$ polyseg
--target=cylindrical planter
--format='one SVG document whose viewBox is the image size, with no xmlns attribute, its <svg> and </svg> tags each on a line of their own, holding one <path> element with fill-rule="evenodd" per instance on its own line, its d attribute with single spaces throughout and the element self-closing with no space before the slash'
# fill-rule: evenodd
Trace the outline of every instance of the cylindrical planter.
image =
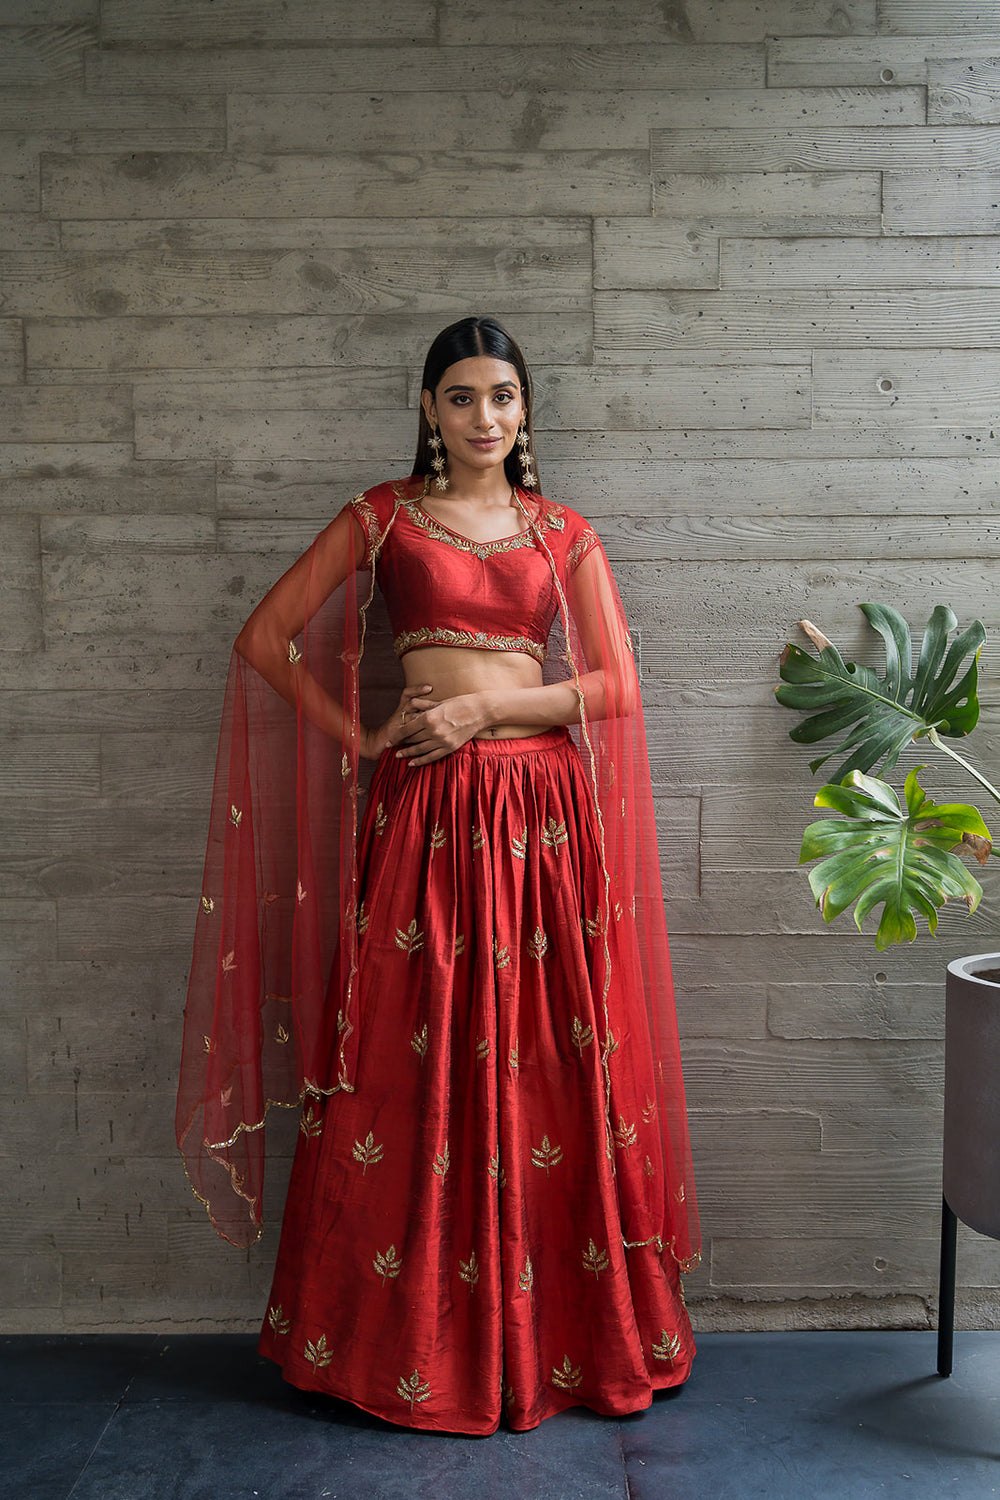
<svg viewBox="0 0 1000 1500">
<path fill-rule="evenodd" d="M 975 1230 L 1000 1240 L 1000 983 L 981 977 L 983 971 L 1000 970 L 1000 952 L 959 958 L 948 965 L 946 987 L 946 1034 L 943 1173 L 943 1194 L 959 1219 Z"/>
</svg>

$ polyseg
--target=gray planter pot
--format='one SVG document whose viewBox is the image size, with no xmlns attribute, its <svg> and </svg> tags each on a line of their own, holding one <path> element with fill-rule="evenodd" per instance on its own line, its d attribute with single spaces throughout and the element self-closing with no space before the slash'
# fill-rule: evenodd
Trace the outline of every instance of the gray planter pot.
<svg viewBox="0 0 1000 1500">
<path fill-rule="evenodd" d="M 948 965 L 946 985 L 946 1029 L 943 1182 L 944 1197 L 958 1218 L 976 1231 L 1000 1240 L 1000 984 L 981 977 L 982 970 L 1000 970 L 1000 952 L 959 958 Z"/>
</svg>

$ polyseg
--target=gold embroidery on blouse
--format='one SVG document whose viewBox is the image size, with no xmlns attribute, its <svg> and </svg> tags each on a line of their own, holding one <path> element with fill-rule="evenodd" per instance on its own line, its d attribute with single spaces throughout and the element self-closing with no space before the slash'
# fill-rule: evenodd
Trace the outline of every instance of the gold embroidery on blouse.
<svg viewBox="0 0 1000 1500">
<path fill-rule="evenodd" d="M 651 1345 L 653 1356 L 658 1360 L 667 1361 L 672 1364 L 682 1348 L 682 1341 L 679 1334 L 675 1333 L 671 1336 L 667 1329 L 661 1329 L 661 1335 L 659 1343 L 655 1343 Z"/>
<path fill-rule="evenodd" d="M 201 898 L 201 906 L 206 915 L 210 915 L 214 912 L 215 906 L 214 900 L 210 896 L 204 895 Z"/>
<path fill-rule="evenodd" d="M 407 502 L 407 514 L 417 527 L 433 538 L 484 560 L 495 554 L 535 545 L 530 527 L 513 535 L 485 542 L 476 541 L 452 530 L 440 522 L 420 505 L 418 497 Z M 561 524 L 551 523 L 553 529 L 562 530 L 566 521 L 562 519 Z"/>
<path fill-rule="evenodd" d="M 462 956 L 465 951 L 465 939 L 464 934 L 458 934 L 455 939 L 454 952 L 454 957 Z"/>
<path fill-rule="evenodd" d="M 476 1255 L 473 1249 L 467 1262 L 459 1262 L 459 1276 L 469 1286 L 470 1294 L 474 1292 L 480 1273 Z"/>
<path fill-rule="evenodd" d="M 489 1057 L 491 1049 L 491 1044 L 489 1038 L 484 1038 L 477 1043 L 476 1050 L 477 1061 L 481 1061 L 485 1060 Z"/>
<path fill-rule="evenodd" d="M 374 826 L 376 835 L 381 837 L 386 826 L 387 818 L 383 803 L 380 801 L 377 806 L 376 810 Z"/>
<path fill-rule="evenodd" d="M 549 943 L 547 936 L 540 927 L 536 927 L 533 937 L 529 940 L 528 947 L 529 953 L 540 962 L 548 951 Z"/>
<path fill-rule="evenodd" d="M 410 957 L 422 949 L 424 942 L 424 932 L 418 928 L 415 917 L 409 924 L 406 930 L 396 929 L 395 939 L 396 945 Z"/>
<path fill-rule="evenodd" d="M 584 1026 L 580 1017 L 574 1016 L 571 1029 L 572 1039 L 582 1059 L 583 1049 L 594 1041 L 593 1028 L 589 1025 Z"/>
<path fill-rule="evenodd" d="M 381 544 L 377 513 L 375 509 L 365 498 L 364 494 L 360 494 L 352 499 L 349 503 L 359 522 L 365 535 L 365 549 L 362 564 L 367 565 L 374 547 L 376 551 Z"/>
<path fill-rule="evenodd" d="M 432 1169 L 436 1175 L 443 1179 L 446 1175 L 450 1167 L 450 1154 L 448 1142 L 446 1141 L 444 1147 L 444 1151 L 435 1155 L 435 1160 L 432 1165 Z"/>
<path fill-rule="evenodd" d="M 402 632 L 394 638 L 393 645 L 396 656 L 401 657 L 409 651 L 427 645 L 439 645 L 484 650 L 517 652 L 527 654 L 543 664 L 546 658 L 546 647 L 526 636 L 510 636 L 487 632 L 442 627 L 424 627 L 414 630 Z"/>
<path fill-rule="evenodd" d="M 413 1049 L 422 1061 L 426 1054 L 428 1045 L 428 1027 L 426 1023 L 417 1031 L 416 1030 L 411 1038 L 411 1045 Z"/>
<path fill-rule="evenodd" d="M 510 962 L 510 955 L 508 946 L 500 947 L 495 937 L 493 941 L 494 958 L 495 966 L 499 972 L 508 966 Z"/>
<path fill-rule="evenodd" d="M 530 1297 L 532 1295 L 534 1284 L 534 1275 L 532 1263 L 530 1257 L 526 1257 L 524 1269 L 519 1274 L 519 1288 Z"/>
<path fill-rule="evenodd" d="M 552 848 L 557 848 L 568 841 L 568 836 L 565 821 L 558 822 L 550 816 L 541 835 L 543 844 Z"/>
<path fill-rule="evenodd" d="M 552 1380 L 554 1385 L 563 1390 L 573 1390 L 582 1383 L 581 1367 L 573 1366 L 567 1353 L 561 1367 L 552 1369 Z"/>
<path fill-rule="evenodd" d="M 268 1322 L 274 1333 L 279 1336 L 287 1335 L 290 1331 L 290 1321 L 284 1317 L 282 1305 L 279 1304 L 270 1308 L 268 1312 Z"/>
<path fill-rule="evenodd" d="M 547 1176 L 551 1167 L 559 1164 L 562 1160 L 563 1154 L 561 1146 L 551 1144 L 547 1134 L 542 1137 L 541 1145 L 536 1148 L 531 1148 L 532 1159 L 533 1165 L 546 1171 Z"/>
<path fill-rule="evenodd" d="M 238 828 L 240 826 L 242 818 L 242 811 L 238 809 L 235 805 L 231 805 L 229 816 L 229 820 L 232 825 Z"/>
<path fill-rule="evenodd" d="M 430 835 L 430 843 L 432 851 L 436 851 L 444 846 L 447 840 L 447 836 L 444 829 L 436 824 Z"/>
<path fill-rule="evenodd" d="M 581 534 L 577 541 L 572 545 L 567 554 L 567 561 L 570 572 L 574 571 L 578 565 L 592 548 L 598 544 L 598 538 L 596 534 L 589 526 Z"/>
<path fill-rule="evenodd" d="M 521 860 L 525 860 L 528 840 L 528 831 L 526 826 L 520 837 L 514 836 L 511 841 L 511 849 L 513 856 Z"/>
<path fill-rule="evenodd" d="M 619 1115 L 618 1129 L 613 1132 L 616 1145 L 623 1150 L 627 1156 L 630 1149 L 637 1141 L 637 1127 L 624 1121 L 623 1115 Z"/>
<path fill-rule="evenodd" d="M 323 1121 L 314 1112 L 313 1108 L 310 1104 L 300 1118 L 300 1131 L 309 1139 L 314 1139 L 322 1135 Z"/>
<path fill-rule="evenodd" d="M 372 1263 L 373 1268 L 382 1279 L 385 1286 L 388 1279 L 393 1279 L 397 1277 L 402 1267 L 402 1260 L 397 1256 L 395 1245 L 391 1244 L 384 1254 L 377 1251 Z"/>
<path fill-rule="evenodd" d="M 291 664 L 295 665 L 301 662 L 302 658 L 302 653 L 295 645 L 291 639 L 288 643 L 288 659 Z"/>
<path fill-rule="evenodd" d="M 499 1150 L 490 1158 L 488 1165 L 488 1172 L 490 1176 L 498 1185 L 501 1189 L 506 1186 L 506 1175 L 501 1165 Z"/>
<path fill-rule="evenodd" d="M 610 1265 L 606 1249 L 598 1249 L 592 1237 L 587 1248 L 582 1255 L 582 1262 L 585 1270 L 594 1274 L 599 1281 L 600 1272 L 608 1270 Z"/>
<path fill-rule="evenodd" d="M 397 1395 L 402 1399 L 409 1402 L 411 1413 L 415 1403 L 420 1403 L 427 1400 L 431 1394 L 431 1388 L 428 1382 L 421 1380 L 419 1370 L 415 1368 L 411 1375 L 408 1379 L 402 1376 L 399 1379 L 396 1390 Z"/>
<path fill-rule="evenodd" d="M 371 1164 L 378 1164 L 384 1157 L 384 1145 L 375 1142 L 373 1132 L 369 1131 L 364 1143 L 359 1140 L 355 1140 L 352 1150 L 353 1157 L 363 1168 L 363 1175 L 367 1174 L 367 1166 Z"/>
</svg>

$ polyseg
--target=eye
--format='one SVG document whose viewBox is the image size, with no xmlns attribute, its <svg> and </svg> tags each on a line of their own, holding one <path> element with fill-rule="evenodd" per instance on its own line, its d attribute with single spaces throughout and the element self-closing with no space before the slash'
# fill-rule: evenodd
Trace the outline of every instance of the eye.
<svg viewBox="0 0 1000 1500">
<path fill-rule="evenodd" d="M 501 404 L 505 405 L 511 403 L 513 399 L 513 392 L 502 391 L 497 393 L 497 401 Z"/>
</svg>

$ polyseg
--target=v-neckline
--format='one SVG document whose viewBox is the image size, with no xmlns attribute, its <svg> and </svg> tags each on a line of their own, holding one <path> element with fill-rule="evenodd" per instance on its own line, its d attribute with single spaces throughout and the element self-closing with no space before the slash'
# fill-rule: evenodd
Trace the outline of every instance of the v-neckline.
<svg viewBox="0 0 1000 1500">
<path fill-rule="evenodd" d="M 438 539 L 449 542 L 462 550 L 468 550 L 481 557 L 531 544 L 534 524 L 517 492 L 516 487 L 512 487 L 511 495 L 514 501 L 514 507 L 529 522 L 525 528 L 503 537 L 482 541 L 470 537 L 449 526 L 424 508 L 422 501 L 424 496 L 416 497 L 407 508 L 411 516 L 419 527 Z"/>
</svg>

